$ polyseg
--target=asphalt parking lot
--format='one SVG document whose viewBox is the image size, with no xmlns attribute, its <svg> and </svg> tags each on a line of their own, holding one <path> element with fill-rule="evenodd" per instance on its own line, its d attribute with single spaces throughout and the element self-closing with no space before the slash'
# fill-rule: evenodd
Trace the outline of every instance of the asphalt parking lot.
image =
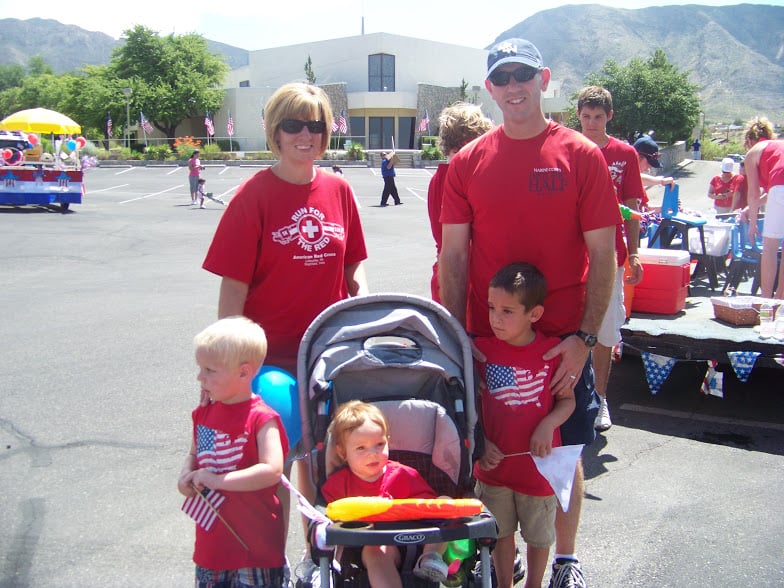
<svg viewBox="0 0 784 588">
<path fill-rule="evenodd" d="M 0 588 L 102 586 L 192 586 L 192 522 L 182 513 L 175 481 L 189 444 L 190 412 L 199 397 L 191 337 L 215 318 L 219 279 L 199 268 L 223 207 L 209 201 L 205 211 L 190 206 L 185 168 L 170 167 L 95 168 L 86 172 L 86 198 L 66 214 L 43 208 L 0 208 L 0 238 L 4 305 L 0 373 L 0 492 L 5 500 L 0 513 Z M 697 366 L 680 363 L 659 395 L 651 398 L 638 357 L 625 357 L 612 373 L 611 402 L 615 426 L 586 450 L 586 500 L 578 548 L 590 587 L 781 586 L 784 576 L 779 539 L 784 533 L 781 475 L 784 464 L 784 416 L 779 373 L 754 373 L 749 384 L 728 381 L 725 399 L 701 396 Z M 382 184 L 378 170 L 350 166 L 344 170 L 357 195 L 369 249 L 367 269 L 371 290 L 405 292 L 427 296 L 434 251 L 426 211 L 426 191 L 433 169 L 400 170 L 397 183 L 405 205 L 378 208 Z M 707 207 L 707 180 L 719 170 L 717 162 L 692 162 L 678 170 L 682 196 L 693 208 Z M 204 172 L 207 190 L 228 201 L 240 183 L 259 168 L 210 166 Z M 288 552 L 294 561 L 302 548 L 298 519 L 292 519 Z"/>
</svg>

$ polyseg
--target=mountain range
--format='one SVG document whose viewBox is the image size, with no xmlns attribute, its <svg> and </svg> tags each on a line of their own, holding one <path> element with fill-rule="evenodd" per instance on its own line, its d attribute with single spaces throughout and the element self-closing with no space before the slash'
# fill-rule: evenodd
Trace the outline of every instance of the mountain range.
<svg viewBox="0 0 784 588">
<path fill-rule="evenodd" d="M 579 90 L 587 73 L 598 72 L 609 58 L 624 66 L 633 57 L 647 59 L 658 47 L 664 50 L 669 61 L 681 71 L 689 72 L 691 81 L 699 86 L 701 103 L 706 122 L 730 122 L 761 114 L 784 124 L 784 7 L 746 4 L 730 6 L 677 5 L 634 9 L 620 9 L 590 4 L 564 6 L 539 12 L 498 34 L 496 40 L 512 37 L 528 38 L 539 48 L 555 79 L 563 80 L 562 92 L 569 95 Z M 39 55 L 58 73 L 76 70 L 86 64 L 104 65 L 109 63 L 112 52 L 121 42 L 103 33 L 89 31 L 49 19 L 34 18 L 26 20 L 0 18 L 0 64 L 26 65 L 30 56 Z M 210 51 L 223 55 L 232 69 L 248 64 L 248 50 L 207 40 Z"/>
</svg>

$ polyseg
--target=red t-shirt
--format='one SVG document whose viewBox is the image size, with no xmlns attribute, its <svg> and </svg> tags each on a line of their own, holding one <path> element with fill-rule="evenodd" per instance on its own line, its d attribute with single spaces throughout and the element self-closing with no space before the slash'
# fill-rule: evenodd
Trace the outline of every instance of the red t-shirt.
<svg viewBox="0 0 784 588">
<path fill-rule="evenodd" d="M 720 174 L 710 179 L 710 185 L 713 189 L 713 193 L 715 196 L 724 195 L 723 197 L 718 197 L 714 199 L 714 207 L 730 208 L 732 204 L 734 192 L 736 191 L 738 183 L 738 175 L 732 175 L 729 180 L 725 182 Z"/>
<path fill-rule="evenodd" d="M 625 204 L 630 200 L 636 200 L 639 208 L 648 203 L 648 198 L 641 180 L 638 155 L 634 147 L 611 136 L 608 142 L 601 150 L 607 164 L 615 189 L 615 193 L 620 204 Z M 618 267 L 623 267 L 628 251 L 626 245 L 624 223 L 617 225 L 616 234 L 616 254 Z"/>
<path fill-rule="evenodd" d="M 193 561 L 199 566 L 214 570 L 228 570 L 249 567 L 274 568 L 285 564 L 285 515 L 276 494 L 277 484 L 261 490 L 249 492 L 218 491 L 226 498 L 219 508 L 219 513 L 250 549 L 246 551 L 221 520 L 216 519 L 208 532 L 197 524 Z M 192 414 L 197 466 L 218 473 L 245 469 L 259 463 L 258 449 L 256 439 L 258 431 L 272 418 L 277 422 L 284 457 L 288 452 L 288 443 L 284 428 L 278 415 L 257 396 L 253 395 L 249 401 L 231 405 L 218 402 L 196 408 Z"/>
<path fill-rule="evenodd" d="M 760 155 L 758 167 L 759 173 L 759 183 L 764 191 L 769 191 L 773 186 L 784 185 L 784 141 L 778 140 L 769 140 Z"/>
<path fill-rule="evenodd" d="M 738 179 L 735 190 L 739 192 L 739 197 L 738 201 L 736 205 L 736 209 L 741 209 L 745 208 L 748 204 L 748 183 L 745 174 L 739 174 L 736 176 Z"/>
<path fill-rule="evenodd" d="M 417 498 L 437 498 L 436 494 L 417 471 L 398 462 L 389 460 L 383 473 L 375 482 L 367 482 L 358 477 L 347 467 L 343 467 L 330 475 L 321 488 L 321 494 L 328 503 L 347 497 L 382 497 L 394 499 Z"/>
<path fill-rule="evenodd" d="M 488 318 L 487 292 L 490 279 L 502 267 L 514 261 L 525 261 L 536 265 L 546 278 L 548 287 L 544 315 L 536 325 L 546 335 L 563 335 L 578 329 L 583 315 L 588 259 L 583 232 L 622 223 L 607 165 L 598 147 L 579 133 L 550 121 L 545 131 L 530 140 L 515 140 L 506 136 L 502 126 L 490 131 L 459 151 L 450 162 L 440 220 L 445 224 L 471 224 L 471 239 L 466 328 L 473 334 L 487 336 L 492 334 Z"/>
<path fill-rule="evenodd" d="M 482 423 L 485 437 L 491 441 L 506 455 L 530 451 L 530 439 L 536 427 L 546 415 L 551 412 L 554 403 L 550 383 L 558 364 L 559 358 L 546 362 L 541 358 L 544 353 L 559 343 L 560 339 L 537 333 L 534 342 L 525 346 L 513 346 L 494 337 L 483 337 L 474 339 L 477 348 L 487 356 L 487 363 L 478 363 L 481 377 L 480 396 L 482 411 Z M 505 457 L 497 467 L 490 470 L 482 470 L 477 463 L 474 468 L 474 476 L 481 481 L 494 486 L 503 486 L 526 495 L 539 496 L 550 496 L 554 491 L 538 471 L 531 455 Z M 553 446 L 561 446 L 560 430 L 556 427 L 553 434 Z"/>
<path fill-rule="evenodd" d="M 265 328 L 269 349 L 266 364 L 296 371 L 296 357 L 301 337 L 314 318 L 329 305 L 348 297 L 344 267 L 367 259 L 364 236 L 354 196 L 348 183 L 337 175 L 319 170 L 311 184 L 296 185 L 285 182 L 267 169 L 257 173 L 243 184 L 225 210 L 203 264 L 204 269 L 249 285 L 243 314 Z"/>
<path fill-rule="evenodd" d="M 433 266 L 433 271 L 431 281 L 431 296 L 433 300 L 440 302 L 438 283 L 438 276 L 437 272 L 438 264 L 437 258 L 441 251 L 442 239 L 442 230 L 440 218 L 443 196 L 444 185 L 449 164 L 443 163 L 438 165 L 436 172 L 431 179 L 428 188 L 428 213 L 430 221 L 431 232 L 436 245 L 436 261 Z"/>
</svg>

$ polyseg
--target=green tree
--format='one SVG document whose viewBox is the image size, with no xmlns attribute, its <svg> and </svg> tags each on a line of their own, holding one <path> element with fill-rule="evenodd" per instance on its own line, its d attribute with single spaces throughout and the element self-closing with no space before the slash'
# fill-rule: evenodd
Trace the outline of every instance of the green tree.
<svg viewBox="0 0 784 588">
<path fill-rule="evenodd" d="M 304 66 L 305 73 L 308 84 L 314 85 L 316 82 L 316 77 L 312 67 L 312 60 L 309 54 L 307 60 Z"/>
<path fill-rule="evenodd" d="M 32 55 L 28 61 L 28 71 L 30 76 L 37 76 L 55 73 L 53 68 L 47 63 L 41 55 Z"/>
<path fill-rule="evenodd" d="M 700 105 L 698 95 L 699 86 L 690 82 L 688 73 L 679 71 L 673 64 L 669 63 L 663 50 L 657 48 L 648 59 L 634 58 L 624 67 L 613 60 L 606 61 L 600 73 L 590 73 L 585 80 L 586 85 L 599 85 L 609 90 L 613 97 L 614 115 L 607 128 L 610 134 L 632 140 L 637 132 L 645 132 L 654 129 L 657 141 L 670 142 L 690 139 L 693 129 L 699 122 Z"/>
<path fill-rule="evenodd" d="M 460 99 L 458 99 L 462 102 L 468 102 L 468 96 L 467 92 L 468 82 L 463 78 L 461 79 L 460 92 Z"/>
<path fill-rule="evenodd" d="M 206 111 L 216 111 L 221 108 L 224 96 L 222 85 L 229 69 L 225 62 L 218 56 L 209 52 L 207 44 L 203 37 L 196 34 L 159 36 L 156 32 L 137 24 L 133 29 L 124 31 L 125 43 L 115 49 L 105 82 L 113 79 L 111 88 L 115 93 L 110 101 L 113 112 L 125 110 L 125 98 L 121 88 L 128 87 L 132 89 L 130 100 L 132 121 L 138 121 L 140 112 L 173 143 L 177 127 L 183 120 L 196 116 L 203 116 Z M 103 107 L 97 117 L 106 116 Z"/>
<path fill-rule="evenodd" d="M 22 82 L 25 77 L 25 71 L 23 67 L 19 65 L 0 65 L 0 91 L 21 86 Z"/>
</svg>

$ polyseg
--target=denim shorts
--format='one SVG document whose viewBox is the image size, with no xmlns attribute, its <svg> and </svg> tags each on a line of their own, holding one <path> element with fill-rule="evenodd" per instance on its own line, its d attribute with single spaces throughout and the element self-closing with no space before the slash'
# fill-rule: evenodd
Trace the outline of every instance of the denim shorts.
<svg viewBox="0 0 784 588">
<path fill-rule="evenodd" d="M 290 572 L 288 566 L 276 568 L 244 568 L 232 570 L 213 570 L 196 566 L 194 587 L 199 588 L 287 588 L 290 584 Z"/>
<path fill-rule="evenodd" d="M 560 428 L 562 445 L 592 444 L 596 437 L 594 423 L 600 406 L 594 383 L 594 374 L 592 366 L 592 356 L 590 353 L 574 389 L 576 405 L 572 414 Z"/>
</svg>

